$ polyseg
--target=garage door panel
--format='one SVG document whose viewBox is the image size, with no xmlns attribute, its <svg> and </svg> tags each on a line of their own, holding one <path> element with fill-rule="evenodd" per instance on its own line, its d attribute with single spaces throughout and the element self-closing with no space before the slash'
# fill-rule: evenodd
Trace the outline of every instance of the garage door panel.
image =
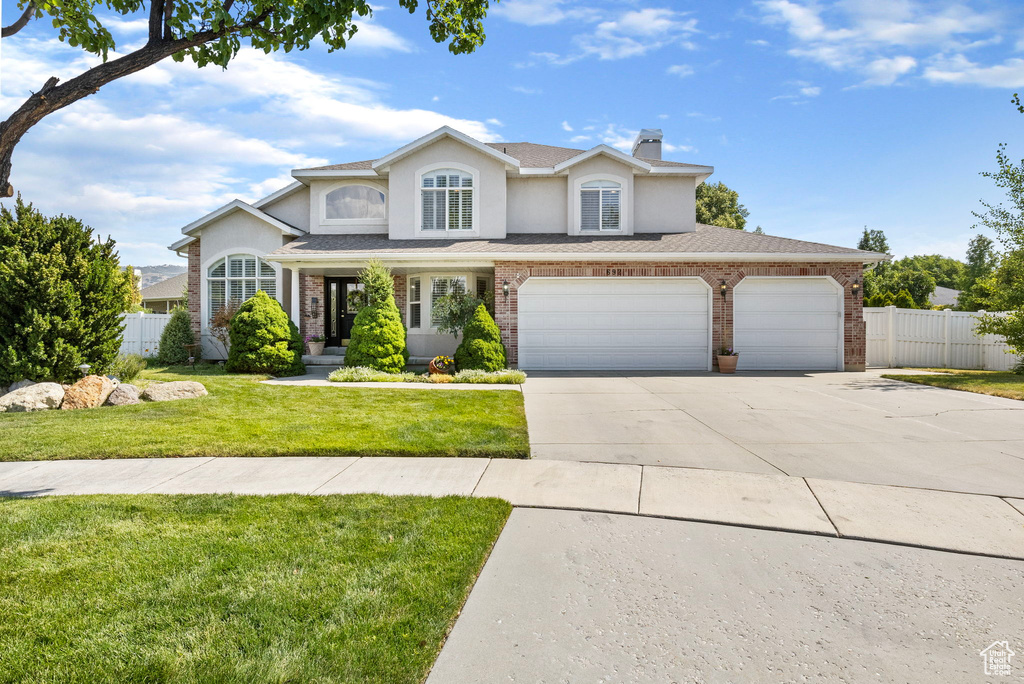
<svg viewBox="0 0 1024 684">
<path fill-rule="evenodd" d="M 819 277 L 753 278 L 742 280 L 734 289 L 734 346 L 740 354 L 737 367 L 741 370 L 841 370 L 842 321 L 840 292 L 830 279 Z"/>
<path fill-rule="evenodd" d="M 526 369 L 706 369 L 708 361 L 708 290 L 702 281 L 692 278 L 538 278 L 528 280 L 520 289 L 518 296 L 519 366 Z"/>
</svg>

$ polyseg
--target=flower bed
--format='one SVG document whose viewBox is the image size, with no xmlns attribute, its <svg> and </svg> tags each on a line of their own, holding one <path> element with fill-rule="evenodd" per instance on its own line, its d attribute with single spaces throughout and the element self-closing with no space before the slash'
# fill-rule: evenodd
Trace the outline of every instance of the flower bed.
<svg viewBox="0 0 1024 684">
<path fill-rule="evenodd" d="M 423 383 L 504 384 L 522 384 L 527 377 L 524 371 L 507 369 L 499 371 L 463 370 L 452 375 L 446 374 L 419 374 L 410 372 L 390 373 L 364 367 L 342 367 L 329 374 L 328 380 L 334 382 L 390 382 Z"/>
</svg>

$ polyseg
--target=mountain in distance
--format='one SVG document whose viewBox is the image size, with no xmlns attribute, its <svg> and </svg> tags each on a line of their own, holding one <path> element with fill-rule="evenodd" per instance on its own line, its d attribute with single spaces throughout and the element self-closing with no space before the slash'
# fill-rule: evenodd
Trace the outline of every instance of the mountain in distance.
<svg viewBox="0 0 1024 684">
<path fill-rule="evenodd" d="M 136 269 L 141 272 L 140 287 L 147 287 L 167 279 L 171 277 L 185 272 L 186 268 L 184 265 L 172 264 L 161 264 L 163 265 L 141 266 L 135 266 Z"/>
</svg>

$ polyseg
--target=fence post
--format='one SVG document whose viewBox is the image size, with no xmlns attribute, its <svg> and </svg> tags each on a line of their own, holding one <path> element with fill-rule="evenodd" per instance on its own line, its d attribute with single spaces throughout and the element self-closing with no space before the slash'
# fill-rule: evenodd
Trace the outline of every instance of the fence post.
<svg viewBox="0 0 1024 684">
<path fill-rule="evenodd" d="M 145 312 L 139 312 L 138 325 L 139 332 L 138 335 L 138 351 L 139 355 L 143 355 L 145 334 L 144 331 L 144 320 Z"/>
<path fill-rule="evenodd" d="M 944 310 L 944 359 L 943 364 L 944 368 L 950 368 L 951 360 L 951 338 L 950 327 L 952 311 L 949 309 Z"/>
<path fill-rule="evenodd" d="M 976 334 L 976 336 L 979 340 L 980 352 L 980 366 L 982 370 L 986 370 L 986 351 L 985 336 Z M 975 318 L 975 321 L 972 325 L 972 332 L 977 328 L 977 322 Z M 986 311 L 982 309 L 976 312 L 981 315 L 985 315 Z"/>
<path fill-rule="evenodd" d="M 886 308 L 888 313 L 887 326 L 887 367 L 891 368 L 894 367 L 895 347 L 895 322 L 896 306 L 891 306 Z"/>
</svg>

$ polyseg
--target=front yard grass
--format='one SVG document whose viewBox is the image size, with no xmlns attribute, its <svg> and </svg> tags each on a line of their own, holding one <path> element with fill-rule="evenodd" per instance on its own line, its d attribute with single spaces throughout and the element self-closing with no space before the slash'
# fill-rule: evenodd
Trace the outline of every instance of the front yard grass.
<svg viewBox="0 0 1024 684">
<path fill-rule="evenodd" d="M 955 369 L 920 369 L 934 371 L 936 375 L 913 375 L 885 374 L 881 377 L 920 384 L 978 393 L 1024 401 L 1024 376 L 1005 371 L 961 370 Z"/>
<path fill-rule="evenodd" d="M 399 497 L 364 495 L 315 497 L 294 495 L 269 497 L 129 495 L 0 500 L 0 587 L 0 682 L 99 682 L 250 683 L 317 682 L 418 683 L 424 679 L 509 513 L 510 504 L 494 499 Z"/>
<path fill-rule="evenodd" d="M 0 414 L 0 461 L 53 459 L 204 456 L 459 456 L 527 458 L 529 451 L 524 408 L 521 392 L 487 390 L 443 391 L 265 385 L 258 382 L 263 376 L 225 374 L 220 367 L 199 365 L 195 370 L 185 367 L 160 368 L 143 371 L 142 381 L 198 380 L 206 386 L 210 395 L 195 399 L 71 411 Z"/>
</svg>

